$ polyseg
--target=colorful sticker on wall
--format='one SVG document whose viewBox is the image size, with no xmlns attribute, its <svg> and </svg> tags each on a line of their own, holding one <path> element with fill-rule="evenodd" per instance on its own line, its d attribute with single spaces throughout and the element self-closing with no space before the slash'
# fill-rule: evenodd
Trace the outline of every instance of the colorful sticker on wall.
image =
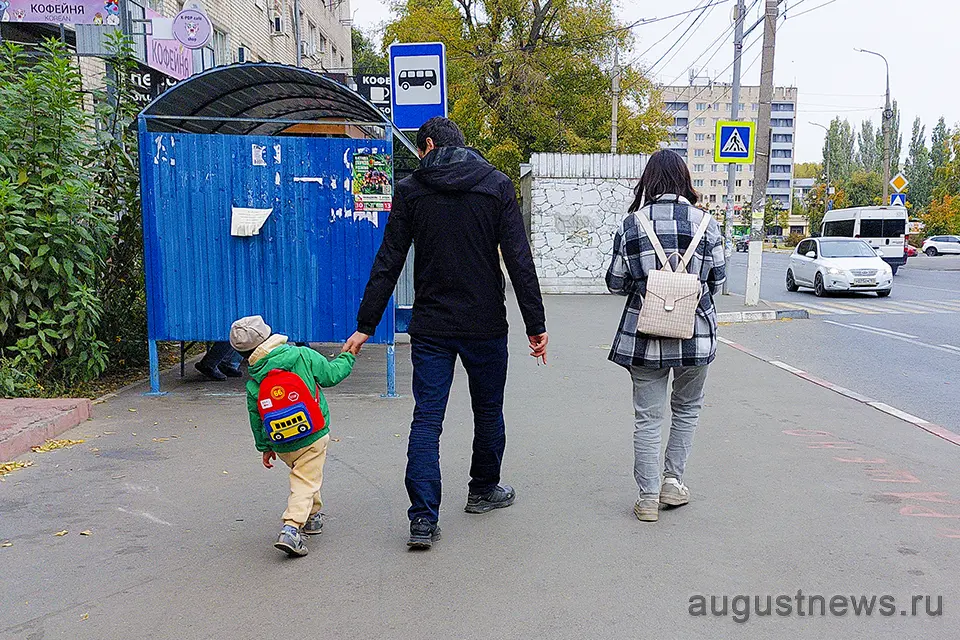
<svg viewBox="0 0 960 640">
<path fill-rule="evenodd" d="M 352 190 L 354 197 L 354 211 L 391 211 L 392 193 L 393 173 L 392 158 L 389 154 L 366 153 L 355 153 L 353 159 L 353 173 Z"/>
</svg>

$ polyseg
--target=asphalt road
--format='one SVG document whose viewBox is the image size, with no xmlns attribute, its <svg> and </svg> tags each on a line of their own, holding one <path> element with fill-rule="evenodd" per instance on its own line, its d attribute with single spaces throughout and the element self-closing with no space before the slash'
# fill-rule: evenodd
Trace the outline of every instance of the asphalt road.
<svg viewBox="0 0 960 640">
<path fill-rule="evenodd" d="M 872 294 L 840 294 L 817 299 L 810 290 L 802 289 L 794 294 L 785 290 L 784 281 L 789 255 L 764 253 L 761 297 L 777 308 L 804 308 L 812 315 L 809 321 L 723 327 L 724 336 L 762 353 L 951 429 L 960 433 L 960 257 L 912 257 L 896 276 L 893 295 L 883 300 Z M 743 293 L 746 273 L 746 254 L 734 254 L 730 267 L 730 286 L 733 293 Z"/>
</svg>

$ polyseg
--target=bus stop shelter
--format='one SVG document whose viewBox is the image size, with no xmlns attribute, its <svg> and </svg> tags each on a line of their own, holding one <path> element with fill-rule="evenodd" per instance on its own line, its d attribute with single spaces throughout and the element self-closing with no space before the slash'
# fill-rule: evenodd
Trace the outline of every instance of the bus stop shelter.
<svg viewBox="0 0 960 640">
<path fill-rule="evenodd" d="M 393 125 L 375 106 L 345 86 L 305 69 L 269 63 L 220 66 L 176 84 L 145 107 L 138 118 L 150 364 L 151 393 L 161 393 L 156 341 L 226 341 L 232 321 L 246 315 L 261 314 L 274 330 L 298 342 L 343 342 L 354 330 L 357 309 L 389 215 L 393 190 Z M 395 319 L 393 303 L 370 342 L 387 345 L 387 396 L 394 396 Z"/>
</svg>

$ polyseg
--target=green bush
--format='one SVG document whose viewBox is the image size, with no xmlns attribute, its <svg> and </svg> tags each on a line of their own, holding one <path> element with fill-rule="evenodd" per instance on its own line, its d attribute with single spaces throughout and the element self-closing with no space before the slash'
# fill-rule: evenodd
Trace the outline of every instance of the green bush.
<svg viewBox="0 0 960 640">
<path fill-rule="evenodd" d="M 40 381 L 69 384 L 99 376 L 107 366 L 107 345 L 96 337 L 104 309 L 96 287 L 117 226 L 114 217 L 104 208 L 98 194 L 98 169 L 90 157 L 95 145 L 90 113 L 84 109 L 79 73 L 64 45 L 53 39 L 41 45 L 40 54 L 31 65 L 20 47 L 5 43 L 0 50 L 0 156 L 0 373 L 0 389 L 5 394 L 35 394 Z"/>
<path fill-rule="evenodd" d="M 789 234 L 785 241 L 785 246 L 790 247 L 795 247 L 804 239 L 804 235 L 799 233 L 793 233 Z"/>
</svg>

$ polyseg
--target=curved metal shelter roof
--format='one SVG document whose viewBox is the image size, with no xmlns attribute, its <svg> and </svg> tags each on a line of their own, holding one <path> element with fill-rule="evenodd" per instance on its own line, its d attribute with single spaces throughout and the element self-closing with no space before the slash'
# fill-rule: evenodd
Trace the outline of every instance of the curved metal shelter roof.
<svg viewBox="0 0 960 640">
<path fill-rule="evenodd" d="M 330 121 L 391 128 L 391 122 L 377 107 L 347 87 L 307 69 L 274 63 L 238 63 L 208 70 L 178 83 L 153 100 L 141 111 L 140 116 L 147 120 L 149 131 L 180 132 L 204 134 L 275 135 L 295 124 Z"/>
</svg>

